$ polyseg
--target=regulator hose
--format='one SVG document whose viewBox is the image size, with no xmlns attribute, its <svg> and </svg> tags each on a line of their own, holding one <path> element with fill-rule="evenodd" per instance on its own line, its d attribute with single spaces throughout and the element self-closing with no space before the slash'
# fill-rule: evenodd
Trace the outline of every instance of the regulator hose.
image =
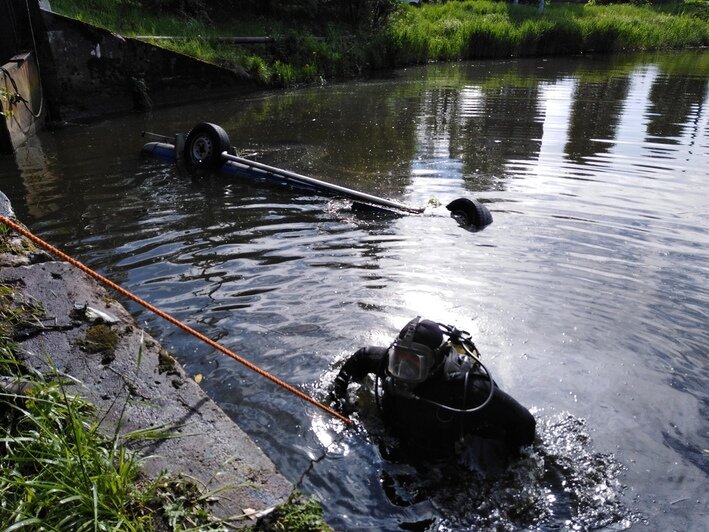
<svg viewBox="0 0 709 532">
<path fill-rule="evenodd" d="M 494 383 L 491 375 L 488 369 L 478 360 L 477 362 L 487 375 L 490 389 L 488 396 L 480 405 L 469 409 L 464 409 L 448 406 L 429 399 L 418 396 L 412 393 L 407 393 L 406 395 L 414 399 L 434 405 L 447 411 L 450 411 L 456 413 L 467 414 L 480 411 L 486 407 L 490 402 L 494 394 Z M 464 382 L 467 392 L 467 386 L 468 378 L 472 369 L 471 367 L 467 372 Z"/>
<path fill-rule="evenodd" d="M 452 326 L 441 324 L 437 324 L 444 330 L 451 340 L 457 341 L 471 358 L 475 363 L 467 370 L 463 384 L 464 388 L 463 396 L 465 401 L 467 394 L 467 385 L 470 374 L 477 363 L 486 375 L 489 386 L 489 392 L 485 400 L 479 405 L 469 409 L 452 407 L 417 395 L 412 392 L 402 390 L 398 393 L 403 396 L 430 404 L 451 412 L 463 414 L 467 414 L 477 412 L 483 410 L 490 402 L 494 395 L 495 384 L 490 371 L 480 360 L 480 358 L 476 355 L 477 349 L 466 331 L 462 331 Z M 377 393 L 377 404 L 379 404 L 379 398 Z M 375 385 L 375 391 L 377 387 L 378 381 Z M 472 350 L 469 345 L 473 346 Z"/>
</svg>

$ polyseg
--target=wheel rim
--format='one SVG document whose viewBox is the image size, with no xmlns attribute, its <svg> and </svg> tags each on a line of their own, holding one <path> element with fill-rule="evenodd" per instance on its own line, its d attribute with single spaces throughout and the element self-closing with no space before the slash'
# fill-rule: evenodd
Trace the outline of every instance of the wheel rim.
<svg viewBox="0 0 709 532">
<path fill-rule="evenodd" d="M 192 160 L 197 163 L 200 163 L 208 159 L 213 154 L 213 144 L 210 138 L 206 135 L 202 135 L 197 137 L 192 144 L 190 152 Z"/>
</svg>

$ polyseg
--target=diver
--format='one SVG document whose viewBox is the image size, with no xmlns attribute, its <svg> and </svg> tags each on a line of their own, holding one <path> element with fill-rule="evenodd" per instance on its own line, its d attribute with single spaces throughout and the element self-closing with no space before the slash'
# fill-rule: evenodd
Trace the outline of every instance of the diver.
<svg viewBox="0 0 709 532">
<path fill-rule="evenodd" d="M 521 448 L 532 444 L 535 438 L 535 419 L 529 411 L 510 396 L 498 388 L 490 373 L 480 360 L 480 355 L 469 334 L 453 327 L 417 317 L 405 326 L 389 347 L 364 347 L 355 352 L 344 364 L 335 380 L 333 392 L 337 404 L 346 412 L 352 407 L 348 397 L 348 387 L 351 382 L 361 382 L 369 373 L 375 376 L 375 396 L 385 424 L 404 445 L 416 451 L 446 453 L 458 450 L 471 437 L 497 441 L 511 455 L 518 454 Z"/>
</svg>

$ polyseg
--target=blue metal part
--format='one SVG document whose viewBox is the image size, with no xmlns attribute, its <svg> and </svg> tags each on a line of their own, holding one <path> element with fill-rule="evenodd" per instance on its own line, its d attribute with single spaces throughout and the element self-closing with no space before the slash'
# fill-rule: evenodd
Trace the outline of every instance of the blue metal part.
<svg viewBox="0 0 709 532">
<path fill-rule="evenodd" d="M 223 156 L 225 161 L 219 171 L 225 174 L 287 186 L 301 190 L 318 192 L 345 197 L 355 200 L 358 210 L 366 210 L 370 212 L 408 213 L 419 213 L 423 210 L 417 209 L 391 201 L 305 176 L 238 157 L 225 154 Z M 143 153 L 161 159 L 177 163 L 177 157 L 175 145 L 164 142 L 147 142 L 142 149 Z M 370 209 L 365 209 L 365 205 L 369 205 Z"/>
</svg>

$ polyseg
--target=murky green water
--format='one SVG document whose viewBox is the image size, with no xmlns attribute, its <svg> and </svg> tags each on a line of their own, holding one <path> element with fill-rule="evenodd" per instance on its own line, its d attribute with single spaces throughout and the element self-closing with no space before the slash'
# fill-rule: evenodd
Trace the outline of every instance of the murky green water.
<svg viewBox="0 0 709 532">
<path fill-rule="evenodd" d="M 707 505 L 707 346 L 709 342 L 709 52 L 634 57 L 498 61 L 429 66 L 397 72 L 382 79 L 255 96 L 250 99 L 210 101 L 71 128 L 43 136 L 12 159 L 0 160 L 0 188 L 11 198 L 19 217 L 38 233 L 115 280 L 289 382 L 322 397 L 340 363 L 361 345 L 386 343 L 412 316 L 421 315 L 470 330 L 501 387 L 537 413 L 540 440 L 523 460 L 502 472 L 484 474 L 479 468 L 432 464 L 417 467 L 393 461 L 363 428 L 346 432 L 319 412 L 141 310 L 129 307 L 193 374 L 204 374 L 203 387 L 262 447 L 287 477 L 325 502 L 327 518 L 337 530 L 420 528 L 448 530 L 494 528 L 590 529 L 598 527 L 703 530 L 709 520 Z M 494 215 L 494 225 L 479 233 L 466 232 L 441 212 L 390 220 L 355 216 L 344 202 L 218 176 L 194 182 L 169 165 L 139 158 L 141 129 L 173 134 L 201 121 L 220 122 L 241 152 L 265 162 L 416 205 L 468 196 L 484 200 Z"/>
</svg>

